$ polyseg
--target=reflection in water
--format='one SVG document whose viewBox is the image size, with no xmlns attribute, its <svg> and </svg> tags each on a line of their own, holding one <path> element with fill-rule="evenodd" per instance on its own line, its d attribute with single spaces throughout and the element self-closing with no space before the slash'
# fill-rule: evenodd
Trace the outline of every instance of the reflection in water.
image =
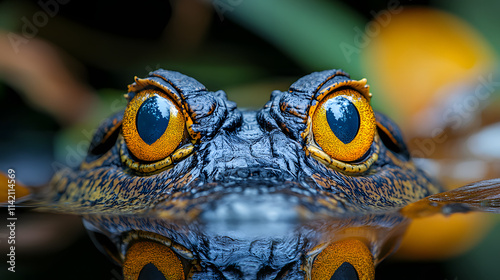
<svg viewBox="0 0 500 280">
<path fill-rule="evenodd" d="M 192 222 L 168 220 L 157 216 L 118 215 L 84 215 L 84 222 L 91 235 L 100 237 L 94 238 L 115 261 L 122 263 L 126 260 L 127 252 L 130 245 L 141 240 L 148 240 L 160 243 L 169 248 L 181 259 L 185 269 L 189 268 L 190 272 L 204 279 L 212 277 L 215 272 L 226 274 L 229 266 L 243 275 L 276 274 L 285 269 L 289 275 L 308 273 L 313 269 L 315 258 L 328 246 L 347 239 L 359 240 L 366 246 L 373 257 L 373 264 L 377 264 L 397 247 L 401 236 L 408 224 L 407 220 L 396 214 L 371 215 L 305 220 L 290 216 L 283 219 L 274 219 L 273 211 L 280 211 L 287 208 L 279 208 L 280 202 L 275 205 L 264 203 L 256 209 L 247 209 L 250 213 L 241 213 L 235 212 L 219 219 L 215 219 L 218 213 L 204 215 L 202 219 Z M 233 219 L 242 215 L 248 215 L 246 220 Z M 259 220 L 261 214 L 269 220 Z M 269 212 L 264 211 L 267 206 L 271 206 Z"/>
</svg>

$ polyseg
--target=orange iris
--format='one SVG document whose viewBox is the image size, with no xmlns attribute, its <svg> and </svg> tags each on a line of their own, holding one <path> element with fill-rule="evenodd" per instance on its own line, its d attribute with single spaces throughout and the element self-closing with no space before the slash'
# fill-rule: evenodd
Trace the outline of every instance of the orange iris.
<svg viewBox="0 0 500 280">
<path fill-rule="evenodd" d="M 123 123 L 123 135 L 128 148 L 132 153 L 136 157 L 140 160 L 148 162 L 162 160 L 171 154 L 179 145 L 184 138 L 185 122 L 183 114 L 177 105 L 167 96 L 159 91 L 149 90 L 145 90 L 138 93 L 129 103 L 125 111 Z"/>
<path fill-rule="evenodd" d="M 329 156 L 337 160 L 348 162 L 359 160 L 368 150 L 372 144 L 374 138 L 376 125 L 375 117 L 372 109 L 367 100 L 358 92 L 352 89 L 344 89 L 332 93 L 321 101 L 315 110 L 312 121 L 312 129 L 315 141 Z"/>
<path fill-rule="evenodd" d="M 137 280 L 140 274 L 145 272 L 147 270 L 156 270 L 164 276 L 166 280 L 181 280 L 185 279 L 183 266 L 180 260 L 170 248 L 162 244 L 150 241 L 140 241 L 132 244 L 127 251 L 124 264 L 123 265 L 123 274 L 125 280 Z"/>
<path fill-rule="evenodd" d="M 339 277 L 333 279 L 344 279 L 345 275 L 353 274 L 357 275 L 359 280 L 373 280 L 375 275 L 375 270 L 373 258 L 371 252 L 364 243 L 356 239 L 346 239 L 332 244 L 327 247 L 318 255 L 314 261 L 311 273 L 311 280 L 330 280 L 335 273 Z"/>
</svg>

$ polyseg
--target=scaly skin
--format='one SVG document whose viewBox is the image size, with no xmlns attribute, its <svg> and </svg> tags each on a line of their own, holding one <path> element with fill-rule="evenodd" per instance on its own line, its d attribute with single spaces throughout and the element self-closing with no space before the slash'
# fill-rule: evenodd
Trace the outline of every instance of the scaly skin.
<svg viewBox="0 0 500 280">
<path fill-rule="evenodd" d="M 122 137 L 123 111 L 106 120 L 96 132 L 87 157 L 78 169 L 60 171 L 52 180 L 50 193 L 44 202 L 46 207 L 82 215 L 89 231 L 110 240 L 105 249 L 119 264 L 123 264 L 128 246 L 138 239 L 151 239 L 165 243 L 171 242 L 177 246 L 173 251 L 188 263 L 185 277 L 196 279 L 258 279 L 310 279 L 315 258 L 327 244 L 347 238 L 362 239 L 371 252 L 375 264 L 392 251 L 407 226 L 408 220 L 399 214 L 398 209 L 442 190 L 412 163 L 397 126 L 382 114 L 376 114 L 377 131 L 368 154 L 356 163 L 347 163 L 352 170 L 343 171 L 346 165 L 331 164 L 311 147 L 318 147 L 310 133 L 312 115 L 323 88 L 341 85 L 360 91 L 369 101 L 368 88 L 363 82 L 352 81 L 342 70 L 331 70 L 310 74 L 298 80 L 285 92 L 275 91 L 264 108 L 258 111 L 239 110 L 222 91 L 210 92 L 196 80 L 176 72 L 157 70 L 144 79 L 138 79 L 129 87 L 128 100 L 145 88 L 166 91 L 181 109 L 186 123 L 185 139 L 169 159 L 161 164 L 142 163 L 132 155 Z"/>
</svg>

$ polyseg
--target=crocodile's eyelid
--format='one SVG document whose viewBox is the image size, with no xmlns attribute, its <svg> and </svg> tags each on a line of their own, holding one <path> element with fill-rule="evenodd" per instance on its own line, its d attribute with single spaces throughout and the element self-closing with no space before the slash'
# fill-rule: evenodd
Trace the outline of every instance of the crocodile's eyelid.
<svg viewBox="0 0 500 280">
<path fill-rule="evenodd" d="M 402 156 L 404 159 L 409 160 L 410 156 L 409 152 L 405 144 L 402 133 L 395 123 L 383 114 L 376 112 L 375 114 L 376 118 L 378 135 L 379 135 L 382 142 L 385 146 L 387 148 L 391 151 Z"/>
<path fill-rule="evenodd" d="M 83 163 L 88 163 L 93 161 L 97 159 L 110 150 L 114 146 L 119 135 L 120 134 L 123 116 L 123 111 L 121 111 L 112 116 L 104 121 L 97 129 L 89 145 L 88 154 Z"/>
</svg>

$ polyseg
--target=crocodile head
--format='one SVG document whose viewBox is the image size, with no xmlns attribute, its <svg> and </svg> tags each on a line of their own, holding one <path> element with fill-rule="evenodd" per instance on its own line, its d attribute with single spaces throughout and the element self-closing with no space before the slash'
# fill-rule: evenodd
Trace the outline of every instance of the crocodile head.
<svg viewBox="0 0 500 280">
<path fill-rule="evenodd" d="M 395 249 L 409 221 L 399 210 L 409 204 L 439 192 L 440 188 L 413 164 L 397 126 L 382 114 L 374 113 L 370 105 L 371 94 L 365 80 L 353 80 L 342 70 L 331 70 L 309 74 L 293 83 L 287 91 L 274 91 L 264 108 L 256 111 L 238 109 L 235 103 L 228 100 L 224 91 L 209 91 L 195 79 L 173 71 L 157 70 L 128 86 L 126 109 L 104 121 L 95 134 L 86 158 L 77 170 L 61 170 L 52 180 L 50 194 L 44 199 L 45 206 L 82 215 L 85 225 L 100 248 L 122 267 L 126 279 L 374 279 L 374 266 Z"/>
</svg>

